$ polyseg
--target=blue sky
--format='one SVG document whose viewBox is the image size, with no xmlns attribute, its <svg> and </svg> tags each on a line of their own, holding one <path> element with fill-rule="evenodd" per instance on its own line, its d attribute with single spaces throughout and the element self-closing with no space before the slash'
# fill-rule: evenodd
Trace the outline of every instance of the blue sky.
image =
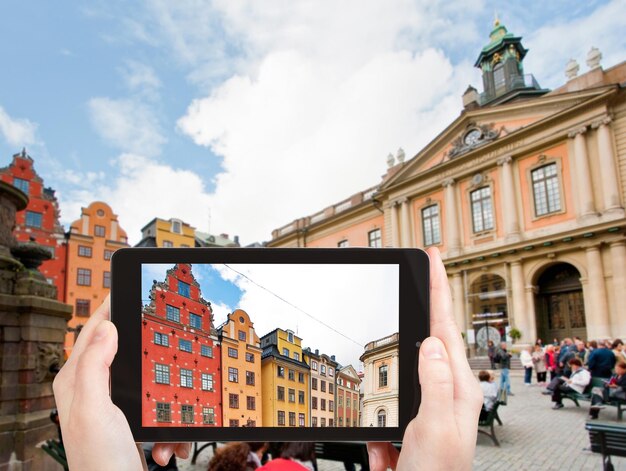
<svg viewBox="0 0 626 471">
<path fill-rule="evenodd" d="M 524 45 L 530 49 L 524 66 L 543 86 L 552 88 L 564 82 L 564 65 L 572 56 L 585 72 L 585 55 L 592 45 L 601 48 L 604 67 L 625 60 L 626 1 L 550 2 L 502 3 L 478 0 L 365 2 L 361 1 L 275 1 L 259 2 L 182 0 L 62 2 L 8 0 L 0 5 L 0 52 L 5 69 L 0 78 L 0 158 L 3 166 L 25 145 L 46 183 L 57 190 L 65 225 L 79 216 L 80 208 L 99 198 L 110 203 L 133 242 L 139 241 L 139 229 L 154 217 L 179 217 L 201 230 L 240 236 L 244 244 L 269 239 L 271 230 L 377 183 L 384 172 L 386 155 L 402 146 L 411 157 L 461 112 L 461 94 L 470 83 L 481 89 L 480 75 L 472 66 L 479 50 L 487 42 L 495 11 L 509 30 L 524 37 Z"/>
</svg>

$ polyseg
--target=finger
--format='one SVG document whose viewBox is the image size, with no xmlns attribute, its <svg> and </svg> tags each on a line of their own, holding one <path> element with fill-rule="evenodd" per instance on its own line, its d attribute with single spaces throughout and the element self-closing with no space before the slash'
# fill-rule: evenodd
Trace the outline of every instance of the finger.
<svg viewBox="0 0 626 471">
<path fill-rule="evenodd" d="M 391 443 L 387 443 L 387 445 L 388 455 L 390 459 L 390 463 L 389 465 L 392 470 L 396 470 L 398 462 L 400 453 L 396 447 Z"/>
<path fill-rule="evenodd" d="M 387 442 L 368 442 L 367 447 L 369 463 L 369 467 L 371 471 L 386 471 L 391 465 L 391 458 L 389 455 L 389 447 Z"/>
<path fill-rule="evenodd" d="M 108 320 L 110 317 L 110 297 L 108 294 L 104 301 L 91 315 L 88 321 L 82 329 L 73 348 L 69 358 L 64 367 L 70 370 L 74 368 L 77 363 L 80 356 L 87 346 L 96 327 L 102 320 Z"/>
<path fill-rule="evenodd" d="M 178 443 L 176 447 L 175 448 L 175 452 L 176 456 L 185 459 L 189 458 L 191 450 L 191 443 Z"/>
<path fill-rule="evenodd" d="M 158 464 L 162 466 L 166 466 L 174 453 L 177 443 L 156 443 L 152 451 L 152 456 L 154 460 Z"/>
<path fill-rule="evenodd" d="M 445 428 L 449 428 L 454 418 L 454 383 L 448 354 L 442 341 L 435 337 L 428 337 L 421 345 L 419 353 L 419 374 L 421 390 L 421 402 L 418 415 L 418 419 L 424 423 L 439 424 Z"/>
</svg>

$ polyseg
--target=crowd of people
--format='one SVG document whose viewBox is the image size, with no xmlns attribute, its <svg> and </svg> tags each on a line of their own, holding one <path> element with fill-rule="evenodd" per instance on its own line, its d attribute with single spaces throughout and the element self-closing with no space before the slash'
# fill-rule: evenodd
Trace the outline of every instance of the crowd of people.
<svg viewBox="0 0 626 471">
<path fill-rule="evenodd" d="M 580 394 L 590 392 L 591 396 L 590 419 L 597 419 L 605 404 L 615 399 L 626 400 L 626 351 L 622 339 L 585 342 L 577 337 L 564 339 L 560 343 L 556 338 L 551 344 L 545 344 L 539 338 L 533 347 L 524 348 L 520 353 L 520 361 L 524 370 L 524 384 L 529 387 L 532 383 L 533 370 L 536 376 L 536 383 L 545 388 L 543 394 L 550 395 L 554 403 L 553 409 L 564 408 L 562 401 L 564 395 L 573 392 Z M 479 378 L 484 397 L 483 416 L 491 410 L 499 391 L 505 390 L 508 395 L 512 395 L 509 376 L 512 354 L 508 351 L 506 342 L 502 342 L 498 348 L 489 340 L 488 347 L 488 354 L 493 370 L 498 365 L 501 371 L 499 385 L 496 386 L 493 374 L 488 371 L 480 371 Z M 591 384 L 593 378 L 601 378 L 603 386 L 592 387 L 591 391 L 587 391 Z M 549 383 L 547 376 L 549 372 L 550 378 Z"/>
</svg>

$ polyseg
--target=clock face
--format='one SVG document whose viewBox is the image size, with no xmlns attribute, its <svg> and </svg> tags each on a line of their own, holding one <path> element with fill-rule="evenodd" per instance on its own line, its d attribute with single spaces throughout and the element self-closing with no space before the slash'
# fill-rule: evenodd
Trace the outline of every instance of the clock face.
<svg viewBox="0 0 626 471">
<path fill-rule="evenodd" d="M 482 136 L 482 132 L 478 129 L 472 129 L 465 135 L 464 139 L 464 143 L 467 145 L 472 145 L 478 142 L 478 141 Z"/>
<path fill-rule="evenodd" d="M 496 346 L 500 343 L 501 339 L 500 332 L 495 328 L 490 326 L 479 328 L 476 337 L 476 341 L 480 348 L 486 349 L 488 346 L 488 342 L 489 340 L 493 341 Z"/>
</svg>

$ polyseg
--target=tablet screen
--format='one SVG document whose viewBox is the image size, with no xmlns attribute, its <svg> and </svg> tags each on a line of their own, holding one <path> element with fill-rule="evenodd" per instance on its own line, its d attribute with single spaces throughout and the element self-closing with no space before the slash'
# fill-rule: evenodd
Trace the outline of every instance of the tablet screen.
<svg viewBox="0 0 626 471">
<path fill-rule="evenodd" d="M 395 264 L 238 264 L 142 263 L 141 268 L 141 302 L 142 360 L 142 402 L 141 423 L 143 427 L 398 427 L 399 361 L 399 266 Z"/>
</svg>

